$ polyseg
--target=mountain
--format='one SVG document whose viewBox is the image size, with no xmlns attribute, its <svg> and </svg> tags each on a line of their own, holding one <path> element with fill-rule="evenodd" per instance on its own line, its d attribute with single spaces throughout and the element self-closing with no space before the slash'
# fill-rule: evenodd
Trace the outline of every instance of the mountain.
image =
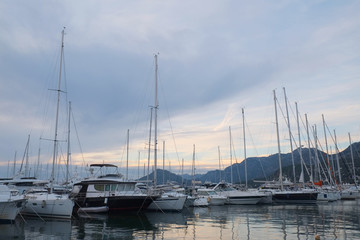
<svg viewBox="0 0 360 240">
<path fill-rule="evenodd" d="M 248 183 L 251 187 L 256 185 L 252 180 L 271 180 L 278 179 L 279 175 L 279 157 L 277 153 L 266 157 L 252 157 L 246 159 L 248 180 Z M 215 183 L 223 180 L 227 182 L 231 182 L 231 170 L 233 173 L 233 183 L 245 184 L 245 161 L 240 163 L 236 163 L 222 170 L 213 170 L 201 175 L 199 174 L 195 176 L 195 180 L 203 182 L 211 182 Z M 340 166 L 342 182 L 353 183 L 352 173 L 353 173 L 352 167 L 351 152 L 350 146 L 338 154 Z M 182 177 L 171 172 L 158 169 L 157 172 L 157 184 L 163 184 L 163 172 L 164 174 L 164 182 L 170 181 L 174 181 L 180 184 L 183 178 L 186 185 L 191 185 L 192 176 L 187 174 Z M 328 160 L 324 151 L 317 150 L 317 154 L 322 166 L 329 165 L 331 166 L 332 172 L 338 178 L 336 154 L 329 155 Z M 293 169 L 291 153 L 284 154 L 281 154 L 283 176 L 293 181 Z M 310 163 L 309 150 L 311 157 L 311 162 L 314 170 L 314 162 L 316 154 L 316 149 L 302 148 L 302 156 L 309 173 L 311 170 Z M 351 145 L 353 152 L 356 173 L 359 174 L 360 170 L 360 141 Z M 294 157 L 295 173 L 298 179 L 300 175 L 301 167 L 300 163 L 301 161 L 299 149 L 295 149 L 293 152 Z M 305 181 L 309 181 L 309 176 L 304 168 L 304 173 Z M 153 179 L 153 173 L 151 173 L 148 179 Z M 146 176 L 139 180 L 147 180 Z M 329 175 L 328 170 L 325 174 Z"/>
</svg>

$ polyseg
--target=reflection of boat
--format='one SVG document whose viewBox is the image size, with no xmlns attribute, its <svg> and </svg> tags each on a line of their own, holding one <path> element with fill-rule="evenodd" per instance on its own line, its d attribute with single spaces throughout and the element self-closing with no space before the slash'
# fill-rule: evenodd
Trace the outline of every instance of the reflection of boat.
<svg viewBox="0 0 360 240">
<path fill-rule="evenodd" d="M 14 220 L 20 211 L 23 207 L 26 200 L 25 199 L 21 194 L 20 196 L 18 191 L 14 189 L 10 189 L 8 186 L 4 185 L 0 185 L 0 221 L 3 222 L 10 222 L 14 221 Z"/>
<path fill-rule="evenodd" d="M 69 220 L 61 220 L 53 219 L 45 221 L 42 221 L 37 218 L 27 218 L 25 223 L 22 222 L 25 236 L 25 239 L 72 239 L 72 222 Z"/>
<path fill-rule="evenodd" d="M 145 214 L 147 218 L 150 222 L 152 224 L 155 226 L 161 224 L 167 224 L 186 225 L 187 223 L 187 221 L 185 215 L 184 216 L 183 212 L 163 212 L 165 213 L 160 212 L 156 212 L 152 211 L 153 212 L 146 212 Z"/>
</svg>

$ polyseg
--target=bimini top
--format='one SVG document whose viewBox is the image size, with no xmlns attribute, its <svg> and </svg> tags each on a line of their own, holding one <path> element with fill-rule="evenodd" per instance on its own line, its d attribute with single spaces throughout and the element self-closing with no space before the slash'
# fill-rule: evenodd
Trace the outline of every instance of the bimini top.
<svg viewBox="0 0 360 240">
<path fill-rule="evenodd" d="M 90 167 L 113 167 L 117 168 L 117 166 L 112 164 L 91 164 Z"/>
</svg>

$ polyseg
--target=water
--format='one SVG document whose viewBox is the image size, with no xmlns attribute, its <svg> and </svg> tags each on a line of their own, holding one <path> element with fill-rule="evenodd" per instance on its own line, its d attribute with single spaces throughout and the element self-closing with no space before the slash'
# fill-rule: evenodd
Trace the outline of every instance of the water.
<svg viewBox="0 0 360 240">
<path fill-rule="evenodd" d="M 360 239 L 360 201 L 338 201 L 331 203 L 321 203 L 314 205 L 263 205 L 247 206 L 231 205 L 202 208 L 193 208 L 185 209 L 180 213 L 147 212 L 143 214 L 126 214 L 118 216 L 94 215 L 78 218 L 69 221 L 51 220 L 43 221 L 37 218 L 18 218 L 14 224 L 6 224 L 0 225 L 0 239 L 135 239 L 257 239 L 315 239 L 315 235 L 320 235 L 321 239 Z"/>
</svg>

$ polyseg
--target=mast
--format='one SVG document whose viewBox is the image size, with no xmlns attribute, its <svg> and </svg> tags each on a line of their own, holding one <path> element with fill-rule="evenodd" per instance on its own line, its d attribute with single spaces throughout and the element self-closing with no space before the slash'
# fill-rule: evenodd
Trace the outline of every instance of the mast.
<svg viewBox="0 0 360 240">
<path fill-rule="evenodd" d="M 127 148 L 126 163 L 126 180 L 128 180 L 128 172 L 129 156 L 129 129 L 127 129 Z"/>
<path fill-rule="evenodd" d="M 155 102 L 154 106 L 155 112 L 154 121 L 155 119 L 154 128 L 154 169 L 155 167 L 154 174 L 154 184 L 156 187 L 157 179 L 157 139 L 157 119 L 158 101 L 158 96 L 157 98 L 158 90 L 158 64 L 157 60 L 158 56 L 156 53 L 154 57 L 155 59 Z"/>
<path fill-rule="evenodd" d="M 279 129 L 278 122 L 277 109 L 277 105 L 276 101 L 277 101 L 275 90 L 273 90 L 274 98 L 275 112 L 276 124 L 277 138 L 278 146 L 278 150 L 279 168 L 279 177 L 281 188 L 281 190 L 283 190 L 283 186 L 282 171 L 281 154 L 280 144 Z"/>
<path fill-rule="evenodd" d="M 293 168 L 293 175 L 294 183 L 296 183 L 296 174 L 295 169 L 294 156 L 293 152 L 292 137 L 290 122 L 289 115 L 287 100 L 286 91 L 284 86 L 283 89 L 285 98 L 285 102 L 287 118 L 287 124 L 289 133 L 289 137 L 291 152 L 291 156 Z"/>
<path fill-rule="evenodd" d="M 30 173 L 29 175 L 29 148 L 30 140 L 30 136 L 29 134 L 28 139 L 26 150 L 26 156 L 25 171 L 25 177 L 29 177 Z"/>
<path fill-rule="evenodd" d="M 140 179 L 140 151 L 138 151 L 138 178 L 136 179 Z"/>
<path fill-rule="evenodd" d="M 338 172 L 339 179 L 339 183 L 340 185 L 342 184 L 341 171 L 340 166 L 339 155 L 339 151 L 337 143 L 337 139 L 335 129 L 334 130 L 335 145 L 336 151 L 336 157 Z"/>
<path fill-rule="evenodd" d="M 66 173 L 66 184 L 70 183 L 69 182 L 69 165 L 71 153 L 70 152 L 70 127 L 71 111 L 71 101 L 69 101 L 69 108 L 68 125 L 68 137 L 67 144 L 68 142 L 67 147 L 67 156 Z M 39 150 L 40 152 L 40 149 Z"/>
<path fill-rule="evenodd" d="M 220 146 L 218 146 L 218 150 L 219 160 L 219 182 L 221 182 L 221 157 L 220 150 Z"/>
<path fill-rule="evenodd" d="M 245 135 L 246 137 L 245 132 L 245 121 L 244 112 L 244 108 L 242 108 L 242 116 L 243 128 L 244 144 L 244 153 L 245 169 L 245 174 L 246 186 L 246 190 L 248 190 L 248 185 L 247 168 L 247 162 L 246 157 L 247 159 L 246 152 L 246 140 Z"/>
<path fill-rule="evenodd" d="M 195 191 L 195 143 L 193 146 L 193 153 L 192 168 L 192 191 Z"/>
<path fill-rule="evenodd" d="M 326 125 L 323 113 L 322 115 L 323 125 L 324 133 L 326 148 L 326 159 L 329 166 L 328 165 L 328 169 L 329 179 L 331 180 L 333 179 L 331 175 L 331 167 L 329 159 L 329 156 L 328 145 L 326 131 Z"/>
<path fill-rule="evenodd" d="M 313 127 L 313 131 L 315 144 L 315 162 L 316 160 L 315 167 L 315 178 L 318 182 L 319 181 L 321 180 L 320 167 L 318 155 L 318 143 L 317 132 L 317 128 L 316 123 Z"/>
<path fill-rule="evenodd" d="M 355 169 L 354 158 L 353 154 L 352 143 L 350 133 L 348 133 L 350 146 L 351 157 L 352 163 L 353 173 L 353 177 L 355 186 L 357 186 L 356 174 Z"/>
<path fill-rule="evenodd" d="M 57 96 L 57 105 L 56 114 L 55 129 L 54 138 L 53 157 L 52 168 L 50 180 L 50 193 L 54 192 L 53 191 L 54 177 L 55 165 L 57 154 L 58 134 L 58 126 L 59 108 L 60 100 L 61 86 L 61 82 L 62 64 L 63 60 L 64 42 L 64 37 L 65 31 L 64 33 L 65 28 L 64 26 L 64 28 L 62 31 L 61 50 L 60 58 L 59 75 L 58 83 Z"/>
<path fill-rule="evenodd" d="M 151 136 L 152 130 L 151 132 L 152 128 L 152 115 L 153 109 L 151 106 L 150 113 L 150 123 L 149 132 L 148 151 L 148 160 L 147 175 L 147 184 L 149 181 L 149 176 L 150 172 L 149 171 L 150 163 L 151 147 Z"/>
<path fill-rule="evenodd" d="M 165 166 L 165 141 L 163 141 L 163 171 L 162 175 L 163 179 L 162 183 L 165 184 L 165 180 L 164 182 L 165 178 L 164 176 Z"/>
<path fill-rule="evenodd" d="M 232 157 L 232 143 L 231 130 L 231 126 L 229 126 L 229 130 L 230 144 L 230 160 L 231 176 L 231 184 L 233 184 L 233 172 Z"/>
<path fill-rule="evenodd" d="M 182 182 L 182 186 L 184 186 L 184 177 L 183 173 L 184 167 L 184 158 L 182 158 L 182 166 L 181 170 Z"/>
<path fill-rule="evenodd" d="M 301 172 L 300 177 L 301 175 L 303 179 L 299 179 L 299 182 L 302 182 L 304 188 L 305 186 L 304 174 L 304 170 L 303 168 L 304 162 L 302 154 L 301 136 L 300 130 L 299 119 L 299 114 L 297 102 L 295 102 L 296 110 L 297 125 L 298 131 L 299 147 L 299 151 L 301 166 Z"/>
<path fill-rule="evenodd" d="M 16 158 L 17 152 L 16 150 L 14 155 L 13 170 L 13 177 L 15 177 L 16 169 Z"/>
<path fill-rule="evenodd" d="M 313 176 L 313 167 L 312 162 L 311 149 L 310 151 L 311 147 L 310 138 L 309 130 L 309 126 L 308 121 L 307 114 L 305 114 L 306 123 L 306 127 L 308 142 L 308 149 L 309 155 L 310 171 L 310 182 L 313 182 L 314 181 Z"/>
</svg>

